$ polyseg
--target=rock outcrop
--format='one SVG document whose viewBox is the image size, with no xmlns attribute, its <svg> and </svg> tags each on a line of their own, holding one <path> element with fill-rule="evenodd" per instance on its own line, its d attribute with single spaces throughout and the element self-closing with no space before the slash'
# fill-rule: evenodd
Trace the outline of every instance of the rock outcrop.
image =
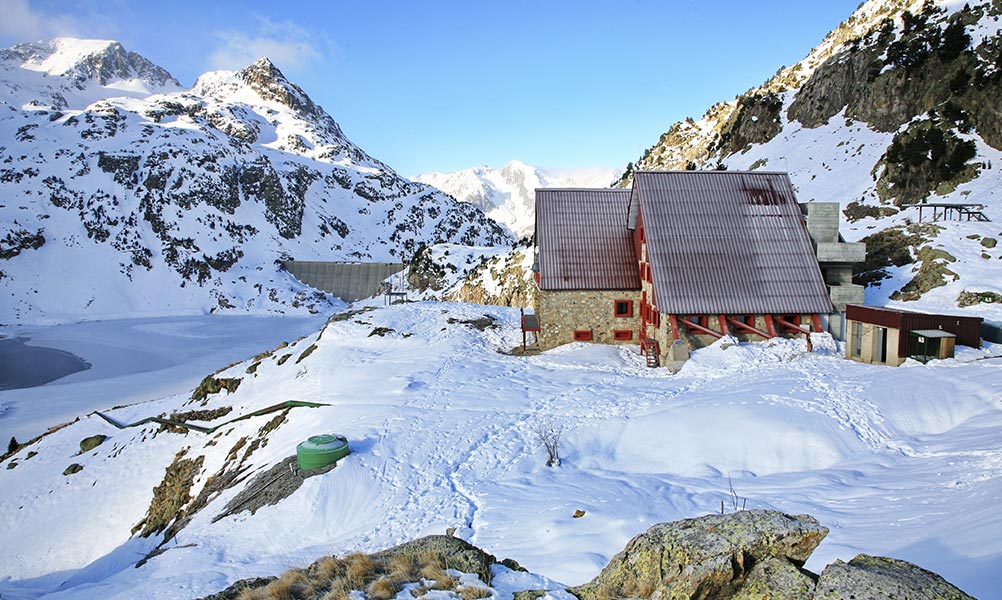
<svg viewBox="0 0 1002 600">
<path fill-rule="evenodd" d="M 569 590 L 583 600 L 615 598 L 650 598 L 661 600 L 758 600 L 763 598 L 809 600 L 863 598 L 874 600 L 967 599 L 972 598 L 937 575 L 905 561 L 861 554 L 847 563 L 837 561 L 826 568 L 820 577 L 804 569 L 803 565 L 829 531 L 808 515 L 793 516 L 770 510 L 750 510 L 724 515 L 714 515 L 655 525 L 629 542 L 590 583 Z"/>
<path fill-rule="evenodd" d="M 938 575 L 902 560 L 860 554 L 847 563 L 839 560 L 827 566 L 820 577 L 813 597 L 817 599 L 870 598 L 879 599 L 906 598 L 910 600 L 961 600 L 973 598 L 955 587 Z"/>
<path fill-rule="evenodd" d="M 629 542 L 592 582 L 571 590 L 583 600 L 617 597 L 708 599 L 738 597 L 747 582 L 756 588 L 771 589 L 777 582 L 785 591 L 813 587 L 808 576 L 798 570 L 829 531 L 812 517 L 787 515 L 774 511 L 752 510 L 725 515 L 715 515 L 656 525 Z"/>
<path fill-rule="evenodd" d="M 600 600 L 630 598 L 661 600 L 974 600 L 940 576 L 902 560 L 860 554 L 847 563 L 839 560 L 826 567 L 820 576 L 803 569 L 803 565 L 829 531 L 811 516 L 786 514 L 769 510 L 748 510 L 725 515 L 713 515 L 659 524 L 631 540 L 590 583 L 567 590 L 582 600 Z M 476 575 L 489 586 L 496 563 L 515 570 L 524 570 L 510 558 L 499 562 L 495 557 L 456 537 L 431 535 L 372 555 L 350 554 L 343 558 L 324 557 L 305 569 L 293 569 L 278 577 L 243 580 L 203 600 L 288 597 L 303 598 L 331 597 L 336 592 L 342 598 L 364 591 L 364 597 L 389 598 L 408 589 L 417 598 L 431 590 L 444 590 L 468 597 L 456 578 L 443 572 L 445 568 Z M 513 591 L 514 599 L 532 600 L 546 595 L 546 590 Z M 478 587 L 469 597 L 485 597 L 492 592 Z"/>
</svg>

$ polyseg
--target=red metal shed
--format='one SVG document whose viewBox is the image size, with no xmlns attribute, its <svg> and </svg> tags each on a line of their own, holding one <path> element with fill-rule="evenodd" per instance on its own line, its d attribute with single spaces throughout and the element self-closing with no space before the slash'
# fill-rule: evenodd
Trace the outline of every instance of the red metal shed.
<svg viewBox="0 0 1002 600">
<path fill-rule="evenodd" d="M 898 355 L 903 357 L 908 355 L 908 332 L 916 330 L 942 330 L 956 335 L 956 343 L 975 348 L 981 347 L 981 330 L 982 318 L 978 317 L 920 313 L 883 307 L 875 307 L 856 305 L 847 305 L 846 319 L 900 330 L 901 334 L 898 339 Z"/>
</svg>

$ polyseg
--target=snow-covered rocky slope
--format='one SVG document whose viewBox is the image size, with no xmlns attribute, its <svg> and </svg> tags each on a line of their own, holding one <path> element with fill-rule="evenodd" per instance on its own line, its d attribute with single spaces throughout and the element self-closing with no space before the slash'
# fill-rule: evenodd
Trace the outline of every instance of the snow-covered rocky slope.
<svg viewBox="0 0 1002 600">
<path fill-rule="evenodd" d="M 963 290 L 1002 293 L 1002 210 L 1002 18 L 1002 6 L 989 0 L 867 0 L 800 63 L 780 70 L 770 80 L 728 102 L 715 105 L 699 120 L 689 119 L 675 124 L 635 163 L 628 165 L 620 184 L 629 185 L 634 170 L 700 168 L 788 171 L 802 201 L 839 202 L 844 209 L 846 238 L 866 241 L 871 251 L 860 280 L 869 284 L 867 303 L 898 303 L 932 309 L 958 310 L 958 300 Z M 938 223 L 936 227 L 918 227 L 915 204 L 923 202 L 982 203 L 991 222 Z M 980 305 L 966 310 L 1002 317 L 1002 308 Z"/>
<path fill-rule="evenodd" d="M 276 267 L 279 260 L 398 260 L 411 254 L 423 243 L 450 242 L 466 245 L 508 244 L 510 235 L 471 204 L 458 202 L 433 188 L 405 179 L 349 141 L 337 123 L 266 58 L 238 72 L 209 72 L 185 90 L 163 69 L 114 42 L 62 39 L 14 46 L 0 54 L 0 323 L 150 314 L 173 314 L 219 310 L 301 312 L 326 308 L 332 300 L 301 285 Z"/>
<path fill-rule="evenodd" d="M 112 409 L 133 386 L 108 378 L 104 404 L 79 403 L 79 419 L 0 461 L 0 591 L 4 598 L 192 598 L 223 589 L 238 578 L 275 574 L 328 554 L 375 550 L 450 528 L 495 555 L 513 557 L 530 570 L 569 585 L 588 581 L 630 538 L 657 523 L 731 508 L 730 486 L 748 506 L 816 516 L 831 532 L 807 565 L 811 569 L 864 552 L 901 558 L 931 569 L 977 597 L 994 597 L 1002 564 L 1002 515 L 995 504 L 1002 495 L 1001 407 L 1002 365 L 1001 348 L 960 349 L 957 359 L 892 368 L 845 361 L 828 335 L 815 334 L 813 354 L 800 339 L 734 345 L 730 339 L 697 351 L 678 375 L 647 367 L 633 348 L 574 343 L 530 358 L 499 353 L 520 343 L 517 310 L 429 301 L 343 315 L 314 334 L 216 373 L 233 391 L 203 386 L 204 400 L 188 391 Z M 278 504 L 216 518 L 252 478 L 291 456 L 304 438 L 327 431 L 346 435 L 354 452 L 329 473 L 310 478 Z M 99 407 L 121 422 L 191 411 L 177 417 L 209 426 L 288 400 L 324 403 L 318 408 L 299 407 L 231 423 L 208 435 L 153 424 L 119 431 L 89 411 Z M 564 427 L 560 467 L 550 468 L 534 431 L 549 423 Z M 52 400 L 65 407 L 77 397 L 73 383 L 46 386 Z M 81 453 L 80 441 L 95 435 L 109 436 L 98 446 Z M 160 545 L 161 552 L 136 569 L 136 562 Z"/>
<path fill-rule="evenodd" d="M 418 175 L 415 180 L 435 187 L 461 201 L 476 205 L 494 220 L 506 226 L 518 237 L 527 237 L 533 234 L 535 222 L 535 204 L 534 189 L 541 188 L 581 187 L 607 187 L 620 176 L 620 172 L 614 169 L 546 170 L 513 159 L 500 169 L 483 166 L 450 173 L 437 172 Z"/>
</svg>

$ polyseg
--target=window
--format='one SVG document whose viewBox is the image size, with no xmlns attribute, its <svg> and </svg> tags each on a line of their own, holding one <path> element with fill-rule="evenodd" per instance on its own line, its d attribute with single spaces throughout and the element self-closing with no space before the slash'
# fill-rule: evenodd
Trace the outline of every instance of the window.
<svg viewBox="0 0 1002 600">
<path fill-rule="evenodd" d="M 614 330 L 614 339 L 622 341 L 633 340 L 633 332 L 630 330 Z"/>
<path fill-rule="evenodd" d="M 574 341 L 590 341 L 593 339 L 592 330 L 574 330 Z"/>
<path fill-rule="evenodd" d="M 614 303 L 614 317 L 633 317 L 633 300 L 616 300 Z"/>
<path fill-rule="evenodd" d="M 862 343 L 862 323 L 854 321 L 852 324 L 852 351 L 854 356 L 861 357 Z"/>
</svg>

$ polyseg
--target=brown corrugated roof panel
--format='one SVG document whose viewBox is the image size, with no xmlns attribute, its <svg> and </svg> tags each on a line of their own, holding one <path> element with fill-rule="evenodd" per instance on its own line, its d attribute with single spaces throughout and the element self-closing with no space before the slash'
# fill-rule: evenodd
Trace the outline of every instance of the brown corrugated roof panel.
<svg viewBox="0 0 1002 600">
<path fill-rule="evenodd" d="M 640 288 L 639 269 L 633 246 L 631 233 L 626 226 L 630 190 L 618 189 L 537 189 L 535 193 L 536 201 L 536 234 L 539 256 L 540 288 L 544 290 L 607 290 Z"/>
<path fill-rule="evenodd" d="M 653 271 L 656 303 L 660 312 L 678 314 L 724 314 L 831 313 L 833 309 L 791 184 L 787 174 L 717 171 L 636 172 L 634 180 L 634 199 L 642 213 L 650 263 Z"/>
</svg>

